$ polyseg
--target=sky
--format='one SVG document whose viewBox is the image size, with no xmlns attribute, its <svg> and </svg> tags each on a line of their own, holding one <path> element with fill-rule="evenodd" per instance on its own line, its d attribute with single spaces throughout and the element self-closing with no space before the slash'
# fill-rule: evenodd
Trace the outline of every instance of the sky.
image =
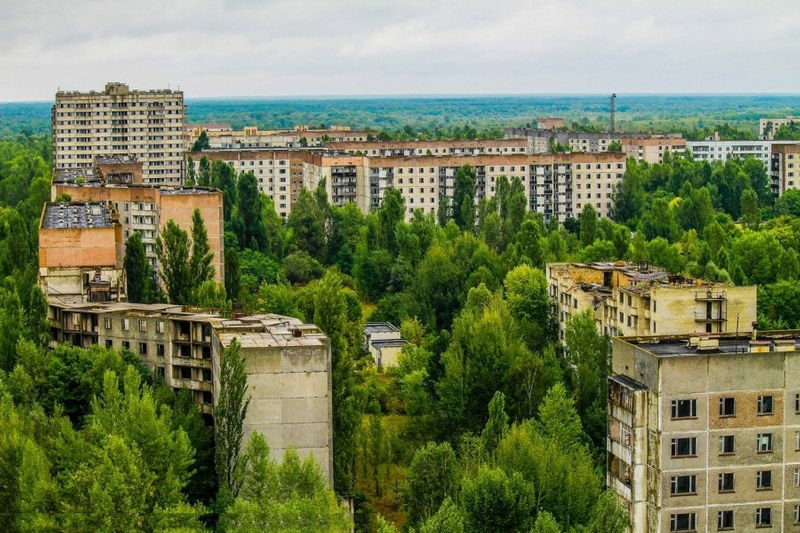
<svg viewBox="0 0 800 533">
<path fill-rule="evenodd" d="M 57 90 L 101 90 L 107 81 L 122 81 L 137 89 L 182 88 L 186 97 L 340 95 L 610 93 L 800 93 L 800 38 L 800 2 L 793 0 L 411 0 L 390 1 L 370 0 L 217 1 L 201 0 L 0 0 L 0 101 L 52 100 Z"/>
</svg>

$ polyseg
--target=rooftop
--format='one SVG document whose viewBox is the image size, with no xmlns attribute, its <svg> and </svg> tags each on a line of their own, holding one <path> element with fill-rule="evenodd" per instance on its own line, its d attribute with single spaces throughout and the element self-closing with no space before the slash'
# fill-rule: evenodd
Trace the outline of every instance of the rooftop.
<svg viewBox="0 0 800 533">
<path fill-rule="evenodd" d="M 800 330 L 782 330 L 758 332 L 754 336 L 750 334 L 724 334 L 706 335 L 700 334 L 668 336 L 618 337 L 614 341 L 631 344 L 658 357 L 702 356 L 718 354 L 788 352 L 800 352 Z"/>
<path fill-rule="evenodd" d="M 67 184 L 75 184 L 80 179 L 82 182 L 87 184 L 100 183 L 101 181 L 100 177 L 95 172 L 93 168 L 73 168 L 69 169 L 56 169 L 53 181 L 54 183 Z"/>
<path fill-rule="evenodd" d="M 397 332 L 400 330 L 398 328 L 390 323 L 386 322 L 366 322 L 364 329 L 364 333 L 368 335 L 375 333 L 382 333 Z"/>
<path fill-rule="evenodd" d="M 42 220 L 42 228 L 51 229 L 92 228 L 112 227 L 116 221 L 112 218 L 112 210 L 105 204 L 97 202 L 73 203 L 51 203 L 46 204 Z"/>
<path fill-rule="evenodd" d="M 99 155 L 95 157 L 95 159 L 97 164 L 102 165 L 120 165 L 137 164 L 138 162 L 136 158 L 130 155 Z"/>
</svg>

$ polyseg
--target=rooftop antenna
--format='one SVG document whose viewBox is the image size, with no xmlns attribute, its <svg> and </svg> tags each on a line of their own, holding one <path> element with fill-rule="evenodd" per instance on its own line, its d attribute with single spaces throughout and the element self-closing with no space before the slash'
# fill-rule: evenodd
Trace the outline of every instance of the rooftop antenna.
<svg viewBox="0 0 800 533">
<path fill-rule="evenodd" d="M 612 93 L 610 97 L 610 132 L 614 134 L 615 128 L 615 106 L 616 94 Z"/>
</svg>

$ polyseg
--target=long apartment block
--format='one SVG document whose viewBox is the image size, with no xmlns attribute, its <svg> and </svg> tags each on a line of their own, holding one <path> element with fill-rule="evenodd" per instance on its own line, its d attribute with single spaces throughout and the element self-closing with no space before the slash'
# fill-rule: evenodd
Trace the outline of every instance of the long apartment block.
<svg viewBox="0 0 800 533">
<path fill-rule="evenodd" d="M 331 142 L 366 142 L 374 136 L 371 132 L 363 130 L 353 130 L 345 126 L 331 126 L 327 128 L 315 128 L 303 125 L 296 126 L 292 129 L 276 130 L 260 130 L 255 126 L 247 126 L 240 130 L 234 130 L 226 125 L 217 124 L 201 125 L 185 129 L 185 150 L 191 151 L 195 143 L 203 132 L 205 132 L 210 149 L 235 149 L 240 150 L 270 148 L 298 148 L 307 146 L 318 147 Z"/>
<path fill-rule="evenodd" d="M 96 156 L 132 156 L 142 163 L 144 183 L 153 184 L 180 184 L 182 178 L 184 143 L 184 125 L 185 109 L 183 92 L 174 90 L 131 90 L 127 85 L 120 83 L 108 83 L 103 91 L 58 91 L 55 96 L 55 103 L 52 108 L 52 127 L 55 169 L 72 169 L 92 166 Z"/>
<path fill-rule="evenodd" d="M 591 204 L 600 216 L 610 216 L 614 187 L 622 180 L 626 167 L 626 156 L 621 153 L 502 154 L 377 157 L 312 150 L 213 150 L 189 154 L 197 167 L 202 157 L 227 162 L 238 172 L 253 171 L 263 192 L 273 199 L 277 212 L 286 217 L 291 211 L 291 206 L 302 188 L 314 189 L 323 177 L 331 203 L 335 205 L 354 203 L 365 212 L 379 207 L 386 190 L 390 188 L 399 189 L 405 198 L 408 218 L 416 209 L 435 214 L 443 198 L 453 199 L 457 170 L 466 164 L 472 166 L 477 174 L 476 201 L 494 196 L 497 179 L 501 176 L 520 179 L 524 186 L 530 210 L 542 214 L 546 220 L 555 219 L 562 222 L 571 217 L 578 217 L 587 204 Z"/>
<path fill-rule="evenodd" d="M 635 533 L 738 531 L 800 531 L 800 331 L 777 331 L 740 335 L 735 334 L 620 337 L 612 339 L 612 373 L 608 380 L 607 484 L 629 511 L 630 530 Z"/>
<path fill-rule="evenodd" d="M 268 314 L 229 319 L 206 310 L 163 304 L 69 302 L 57 297 L 49 297 L 49 315 L 52 345 L 67 344 L 86 348 L 96 345 L 119 350 L 127 350 L 138 355 L 143 363 L 175 390 L 188 389 L 203 413 L 211 416 L 220 394 L 220 356 L 236 338 L 246 359 L 247 393 L 251 399 L 244 423 L 243 448 L 250 434 L 257 430 L 266 436 L 273 457 L 280 461 L 288 448 L 296 449 L 302 457 L 312 455 L 320 465 L 328 481 L 332 482 L 331 356 L 329 340 L 317 327 L 290 317 Z"/>
<path fill-rule="evenodd" d="M 550 295 L 556 306 L 559 329 L 559 338 L 563 339 L 570 317 L 590 309 L 600 333 L 609 336 L 670 335 L 690 333 L 706 334 L 751 331 L 757 316 L 757 286 L 735 286 L 673 275 L 663 269 L 649 264 L 619 261 L 588 263 L 548 263 L 546 267 Z"/>
</svg>

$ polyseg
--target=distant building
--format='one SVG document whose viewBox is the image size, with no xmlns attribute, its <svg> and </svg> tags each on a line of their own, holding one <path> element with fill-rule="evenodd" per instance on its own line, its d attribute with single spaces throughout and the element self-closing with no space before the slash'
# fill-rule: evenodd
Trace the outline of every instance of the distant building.
<svg viewBox="0 0 800 533">
<path fill-rule="evenodd" d="M 252 431 L 259 431 L 266 437 L 272 457 L 280 461 L 288 448 L 296 449 L 301 457 L 314 456 L 329 483 L 333 480 L 331 360 L 329 339 L 315 326 L 293 318 L 269 314 L 227 319 L 209 311 L 167 304 L 93 303 L 71 303 L 51 295 L 49 311 L 52 343 L 88 347 L 99 344 L 112 349 L 124 349 L 138 355 L 143 363 L 175 390 L 188 389 L 204 414 L 211 415 L 220 393 L 220 355 L 236 338 L 246 359 L 247 393 L 251 399 L 244 422 L 243 449 Z"/>
<path fill-rule="evenodd" d="M 783 143 L 775 142 L 772 147 L 770 168 L 771 186 L 773 194 L 779 196 L 789 189 L 796 189 L 800 187 L 800 143 Z"/>
<path fill-rule="evenodd" d="M 782 126 L 787 126 L 792 123 L 796 123 L 800 126 L 800 117 L 793 117 L 778 118 L 761 118 L 759 121 L 759 138 L 765 140 L 773 140 L 775 132 Z"/>
<path fill-rule="evenodd" d="M 700 334 L 750 331 L 757 316 L 757 288 L 753 286 L 732 286 L 672 275 L 662 269 L 645 264 L 637 264 L 620 261 L 591 263 L 549 263 L 546 267 L 550 296 L 555 301 L 560 337 L 563 341 L 568 321 L 573 316 L 587 310 L 591 311 L 599 332 L 608 336 L 674 335 L 694 333 Z"/>
<path fill-rule="evenodd" d="M 116 83 L 107 83 L 103 92 L 58 91 L 55 96 L 55 103 L 52 109 L 52 128 L 54 151 L 54 166 L 56 170 L 91 167 L 96 156 L 131 156 L 142 163 L 143 182 L 149 184 L 181 184 L 182 175 L 184 122 L 185 110 L 182 91 L 168 90 L 130 90 L 126 84 Z"/>
<path fill-rule="evenodd" d="M 668 153 L 675 154 L 683 153 L 687 147 L 687 141 L 681 138 L 662 137 L 644 139 L 638 138 L 624 138 L 621 142 L 621 147 L 626 156 L 634 159 L 639 162 L 646 162 L 652 164 L 659 163 L 663 163 L 664 155 Z"/>
<path fill-rule="evenodd" d="M 611 375 L 608 380 L 607 485 L 627 508 L 632 533 L 715 531 L 758 531 L 763 528 L 776 531 L 794 531 L 800 522 L 800 331 L 775 331 L 749 335 L 717 334 L 708 336 L 682 335 L 613 338 L 612 345 Z"/>
<path fill-rule="evenodd" d="M 542 129 L 559 129 L 565 127 L 565 122 L 563 118 L 557 117 L 542 117 L 537 119 L 537 128 Z"/>
<path fill-rule="evenodd" d="M 405 200 L 408 220 L 418 208 L 425 213 L 436 213 L 443 198 L 453 199 L 457 170 L 464 165 L 471 165 L 476 171 L 476 200 L 494 197 L 496 181 L 502 176 L 521 179 L 528 202 L 528 209 L 542 214 L 546 221 L 553 219 L 563 222 L 570 217 L 578 217 L 585 205 L 591 204 L 600 217 L 610 215 L 614 188 L 622 179 L 626 166 L 626 156 L 621 153 L 573 153 L 541 154 L 511 153 L 506 154 L 394 156 L 388 157 L 347 154 L 321 150 L 214 150 L 189 154 L 197 168 L 202 157 L 227 162 L 238 172 L 252 171 L 258 181 L 260 190 L 272 198 L 277 212 L 287 218 L 293 205 L 303 188 L 314 190 L 324 177 L 330 203 L 339 206 L 354 202 L 363 212 L 378 209 L 387 189 L 399 189 Z"/>
<path fill-rule="evenodd" d="M 228 132 L 233 131 L 231 124 L 225 123 L 193 123 L 185 125 L 185 130 L 187 134 L 198 138 L 202 131 L 211 132 Z"/>
<path fill-rule="evenodd" d="M 691 153 L 694 160 L 712 162 L 716 161 L 725 162 L 730 159 L 735 158 L 739 158 L 743 159 L 751 156 L 759 160 L 764 164 L 766 169 L 769 169 L 772 143 L 769 141 L 722 141 L 717 138 L 701 141 L 687 141 L 686 146 Z"/>
<path fill-rule="evenodd" d="M 72 203 L 48 203 L 44 206 L 38 231 L 39 251 L 39 282 L 45 294 L 65 298 L 98 302 L 125 299 L 126 285 L 123 273 L 123 263 L 124 257 L 121 226 L 116 211 L 107 203 L 89 201 Z"/>
<path fill-rule="evenodd" d="M 206 131 L 210 149 L 215 150 L 225 149 L 244 150 L 267 148 L 298 148 L 306 146 L 321 146 L 329 142 L 365 142 L 369 140 L 372 134 L 367 131 L 358 131 L 342 126 L 334 126 L 318 129 L 307 126 L 297 126 L 290 130 L 260 130 L 255 126 L 246 126 L 242 130 L 220 129 L 213 130 L 197 127 L 187 131 L 184 143 L 186 151 L 190 151 L 202 131 Z"/>
<path fill-rule="evenodd" d="M 529 152 L 527 140 L 523 139 L 484 139 L 474 140 L 467 139 L 463 140 L 428 140 L 394 141 L 340 142 L 330 142 L 325 144 L 326 148 L 333 152 L 344 152 L 350 154 L 359 154 L 374 157 L 406 157 L 432 155 L 436 156 L 443 155 L 523 154 Z"/>
<path fill-rule="evenodd" d="M 365 324 L 364 335 L 365 345 L 379 369 L 394 367 L 398 365 L 398 357 L 402 349 L 406 342 L 402 337 L 399 329 L 395 326 L 387 322 L 369 322 Z"/>
</svg>

